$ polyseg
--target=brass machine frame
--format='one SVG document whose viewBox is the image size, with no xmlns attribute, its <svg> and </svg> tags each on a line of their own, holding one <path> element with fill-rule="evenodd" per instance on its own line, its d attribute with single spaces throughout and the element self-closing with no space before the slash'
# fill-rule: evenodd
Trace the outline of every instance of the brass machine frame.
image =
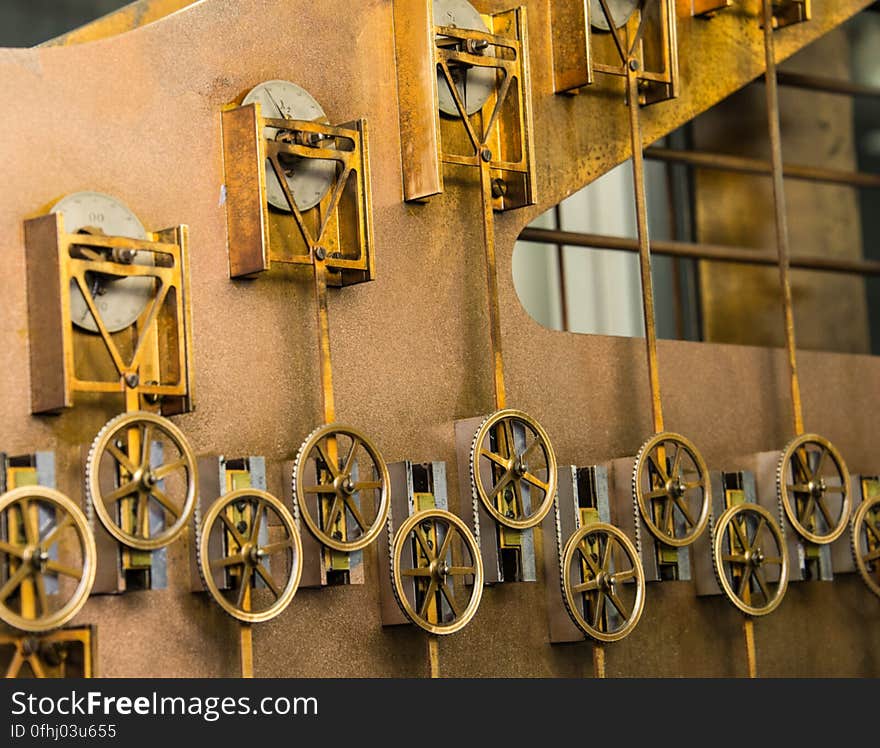
<svg viewBox="0 0 880 748">
<path fill-rule="evenodd" d="M 50 413 L 74 406 L 74 393 L 122 393 L 126 400 L 126 410 L 139 410 L 141 397 L 161 400 L 163 414 L 179 414 L 192 409 L 193 386 L 191 366 L 192 332 L 188 262 L 188 227 L 183 225 L 148 234 L 149 239 L 66 233 L 61 213 L 42 216 L 25 221 L 27 264 L 32 413 Z M 133 355 L 125 362 L 113 334 L 108 332 L 87 285 L 86 273 L 102 273 L 124 277 L 154 277 L 159 283 L 157 294 L 131 328 L 114 335 L 134 335 Z M 77 284 L 97 325 L 100 340 L 118 378 L 78 377 L 76 365 L 94 335 L 76 331 L 71 320 L 70 297 L 71 281 Z M 95 258 L 93 250 L 144 251 L 155 255 L 155 266 L 143 266 Z M 47 286 L 57 290 L 57 295 L 44 293 Z M 176 362 L 174 366 L 162 366 L 168 359 Z"/>
<path fill-rule="evenodd" d="M 81 645 L 83 650 L 83 669 L 82 678 L 96 678 L 95 665 L 97 658 L 97 633 L 95 625 L 62 629 L 39 635 L 29 633 L 15 634 L 0 634 L 0 646 L 13 646 L 13 655 L 7 666 L 3 678 L 17 678 L 26 662 L 36 678 L 64 678 L 68 676 L 64 662 L 58 665 L 44 662 L 44 657 L 39 649 L 39 644 Z"/>
<path fill-rule="evenodd" d="M 365 119 L 334 126 L 309 121 L 263 117 L 259 102 L 225 109 L 221 114 L 226 192 L 226 208 L 230 278 L 246 277 L 269 269 L 272 263 L 326 266 L 328 285 L 343 286 L 374 280 L 373 232 L 367 127 Z M 317 220 L 310 222 L 296 205 L 279 160 L 280 155 L 331 160 L 342 166 L 334 184 L 317 207 Z M 289 206 L 293 222 L 282 213 L 270 210 L 266 195 L 265 163 L 271 163 Z M 290 134 L 290 141 L 268 140 L 263 135 L 264 127 L 271 127 Z M 346 231 L 354 234 L 354 251 L 346 255 Z"/>
<path fill-rule="evenodd" d="M 680 80 L 676 24 L 676 4 L 674 0 L 642 0 L 641 5 L 621 29 L 615 28 L 606 0 L 599 0 L 610 29 L 600 34 L 591 26 L 590 0 L 557 0 L 553 6 L 552 48 L 553 54 L 554 91 L 561 94 L 576 93 L 583 87 L 594 83 L 596 73 L 627 78 L 636 71 L 640 104 L 646 105 L 678 97 Z M 608 41 L 613 42 L 614 54 L 620 62 L 610 62 L 598 58 L 599 46 L 604 46 Z M 657 34 L 646 33 L 648 26 L 656 26 Z M 630 71 L 632 61 L 638 61 L 638 67 Z"/>
</svg>

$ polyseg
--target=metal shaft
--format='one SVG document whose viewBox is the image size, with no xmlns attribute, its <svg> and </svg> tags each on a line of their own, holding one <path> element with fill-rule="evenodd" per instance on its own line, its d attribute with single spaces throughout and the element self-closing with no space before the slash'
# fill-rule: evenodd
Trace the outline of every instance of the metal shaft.
<svg viewBox="0 0 880 748">
<path fill-rule="evenodd" d="M 756 660 L 756 654 L 754 638 L 754 622 L 751 618 L 745 617 L 743 623 L 743 629 L 746 647 L 747 662 L 748 670 L 748 677 L 753 679 L 757 677 Z"/>
<path fill-rule="evenodd" d="M 335 422 L 335 407 L 333 391 L 329 325 L 328 294 L 326 278 L 326 265 L 315 257 L 313 261 L 314 273 L 314 284 L 317 312 L 319 343 L 319 364 L 321 384 L 323 416 L 325 424 Z"/>
<path fill-rule="evenodd" d="M 638 96 L 638 60 L 632 59 L 626 66 L 628 103 L 632 151 L 632 160 L 639 256 L 648 370 L 652 401 L 653 430 L 658 433 L 664 430 L 658 367 L 654 302 L 644 174 L 644 159 L 641 140 L 640 119 Z"/>
<path fill-rule="evenodd" d="M 250 679 L 254 677 L 253 662 L 253 651 L 252 628 L 250 624 L 244 623 L 240 625 L 240 649 L 241 671 L 241 677 Z"/>
<path fill-rule="evenodd" d="M 593 648 L 593 659 L 594 677 L 597 678 L 602 679 L 606 678 L 606 670 L 604 645 L 598 643 L 594 643 Z"/>
<path fill-rule="evenodd" d="M 772 174 L 773 195 L 777 249 L 779 261 L 780 283 L 782 288 L 785 335 L 790 373 L 790 385 L 795 435 L 801 435 L 803 431 L 802 405 L 797 368 L 793 305 L 790 281 L 789 256 L 789 240 L 785 202 L 778 94 L 772 20 L 772 0 L 763 0 L 763 24 L 766 70 L 765 81 Z"/>
<path fill-rule="evenodd" d="M 490 328 L 490 343 L 493 359 L 495 405 L 498 410 L 506 407 L 506 398 L 501 340 L 500 314 L 495 241 L 494 218 L 490 156 L 490 160 L 482 159 L 480 165 L 480 176 L 482 199 L 483 227 L 488 291 L 488 308 Z"/>
<path fill-rule="evenodd" d="M 440 678 L 439 649 L 439 637 L 432 635 L 428 635 L 428 648 L 430 679 L 436 679 Z"/>
</svg>

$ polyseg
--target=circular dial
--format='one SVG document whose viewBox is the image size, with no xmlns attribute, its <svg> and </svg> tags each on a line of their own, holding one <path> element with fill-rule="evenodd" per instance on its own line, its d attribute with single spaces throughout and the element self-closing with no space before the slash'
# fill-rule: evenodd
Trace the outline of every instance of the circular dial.
<svg viewBox="0 0 880 748">
<path fill-rule="evenodd" d="M 479 67 L 459 68 L 449 70 L 468 115 L 480 111 L 496 87 L 496 72 L 495 68 Z M 433 20 L 435 26 L 444 26 L 489 33 L 490 31 L 476 9 L 466 0 L 433 0 Z M 438 102 L 440 111 L 449 116 L 460 117 L 460 113 L 443 72 L 438 71 Z M 482 54 L 491 54 L 487 48 Z"/>
<path fill-rule="evenodd" d="M 813 544 L 826 544 L 835 540 L 843 534 L 849 520 L 851 495 L 849 474 L 841 455 L 829 441 L 816 434 L 806 434 L 795 438 L 786 447 L 781 456 L 777 471 L 777 491 L 787 517 L 798 534 Z"/>
<path fill-rule="evenodd" d="M 644 571 L 635 546 L 621 530 L 607 523 L 592 523 L 581 527 L 570 537 L 563 551 L 561 567 L 561 582 L 564 602 L 573 621 L 585 634 L 600 642 L 618 641 L 628 635 L 636 626 L 644 609 L 645 586 Z"/>
<path fill-rule="evenodd" d="M 52 207 L 51 212 L 63 214 L 65 231 L 70 234 L 79 233 L 126 237 L 143 240 L 147 238 L 147 232 L 134 213 L 116 198 L 97 192 L 78 192 L 65 197 Z M 149 277 L 126 277 L 86 272 L 85 282 L 108 332 L 117 332 L 133 325 L 154 296 L 156 281 Z M 70 310 L 72 322 L 81 329 L 97 333 L 99 328 L 76 281 L 72 279 L 70 287 Z M 154 255 L 141 249 L 125 259 L 130 265 L 154 266 Z"/>
<path fill-rule="evenodd" d="M 244 97 L 243 105 L 260 102 L 262 115 L 266 118 L 299 120 L 326 123 L 327 117 L 318 102 L 305 90 L 296 84 L 282 80 L 272 80 L 259 84 Z M 325 159 L 312 159 L 294 156 L 283 158 L 280 164 L 284 172 L 285 179 L 298 210 L 304 211 L 315 207 L 328 192 L 336 177 L 336 162 Z M 266 182 L 267 200 L 272 207 L 290 213 L 290 207 L 271 161 L 266 159 Z M 279 140 L 289 132 L 273 127 L 264 127 L 264 137 L 269 140 Z"/>
<path fill-rule="evenodd" d="M 747 615 L 760 616 L 770 613 L 781 603 L 787 587 L 788 577 L 788 562 L 786 549 L 780 525 L 766 509 L 750 502 L 729 507 L 719 518 L 715 526 L 712 548 L 714 570 L 723 592 L 734 605 Z"/>
<path fill-rule="evenodd" d="M 136 411 L 115 417 L 105 425 L 95 438 L 88 457 L 85 476 L 87 497 L 107 531 L 121 543 L 138 550 L 154 550 L 168 545 L 186 529 L 196 503 L 197 470 L 195 456 L 183 433 L 169 419 L 144 411 Z"/>
<path fill-rule="evenodd" d="M 430 509 L 411 515 L 396 532 L 391 550 L 391 563 L 392 585 L 398 603 L 405 614 L 412 622 L 432 634 L 447 635 L 461 630 L 476 614 L 481 600 L 483 585 L 483 565 L 476 539 L 461 519 L 444 510 Z"/>
<path fill-rule="evenodd" d="M 248 488 L 229 493 L 214 503 L 198 527 L 198 565 L 203 583 L 216 602 L 231 616 L 245 623 L 256 623 L 270 620 L 285 610 L 295 596 L 302 574 L 302 544 L 293 517 L 279 500 L 266 492 Z"/>
<path fill-rule="evenodd" d="M 0 495 L 0 558 L 8 573 L 0 586 L 0 619 L 18 629 L 31 632 L 43 632 L 62 626 L 71 620 L 86 603 L 95 579 L 97 556 L 94 538 L 85 516 L 76 504 L 58 491 L 38 486 L 24 486 Z"/>
<path fill-rule="evenodd" d="M 880 496 L 871 499 L 867 499 L 860 505 L 853 518 L 851 542 L 855 562 L 860 574 L 865 582 L 874 594 L 880 597 Z"/>
<path fill-rule="evenodd" d="M 708 523 L 711 491 L 707 466 L 696 447 L 685 437 L 671 432 L 663 432 L 652 437 L 642 446 L 636 458 L 633 473 L 633 495 L 641 516 L 650 532 L 663 544 L 675 547 L 682 547 L 690 544 L 703 533 Z"/>
<path fill-rule="evenodd" d="M 471 477 L 475 495 L 497 522 L 513 529 L 526 529 L 538 525 L 550 510 L 556 492 L 557 478 L 557 466 L 555 454 L 547 434 L 537 421 L 522 411 L 506 409 L 497 412 L 486 419 L 476 432 L 472 446 L 470 462 Z"/>
<path fill-rule="evenodd" d="M 378 536 L 387 518 L 390 504 L 390 479 L 385 461 L 373 443 L 358 430 L 337 424 L 320 426 L 305 441 L 297 454 L 292 477 L 293 495 L 296 502 L 295 508 L 315 537 L 324 545 L 335 550 L 348 553 L 363 549 Z"/>
<path fill-rule="evenodd" d="M 635 11 L 641 4 L 641 0 L 606 0 L 606 4 L 614 23 L 614 28 L 619 28 L 624 27 Z M 590 22 L 593 27 L 599 30 L 606 31 L 610 31 L 610 26 L 601 5 L 600 0 L 590 0 Z"/>
</svg>

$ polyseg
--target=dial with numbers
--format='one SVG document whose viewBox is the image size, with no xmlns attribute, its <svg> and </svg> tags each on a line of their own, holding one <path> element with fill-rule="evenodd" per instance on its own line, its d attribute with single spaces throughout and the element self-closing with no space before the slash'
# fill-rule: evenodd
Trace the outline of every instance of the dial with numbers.
<svg viewBox="0 0 880 748">
<path fill-rule="evenodd" d="M 327 119 L 322 107 L 308 92 L 296 84 L 282 80 L 272 80 L 259 84 L 244 97 L 243 105 L 260 102 L 262 117 L 299 120 L 326 123 Z M 333 160 L 290 157 L 289 162 L 284 164 L 287 183 L 298 209 L 304 211 L 315 207 L 328 192 L 336 176 L 336 164 Z M 271 162 L 266 160 L 266 180 L 267 200 L 272 207 L 289 212 L 288 202 Z M 275 141 L 283 131 L 277 128 L 264 127 L 264 138 Z"/>
<path fill-rule="evenodd" d="M 78 192 L 65 197 L 52 207 L 52 212 L 63 214 L 65 232 L 147 239 L 147 232 L 135 214 L 125 205 L 114 197 L 96 192 Z M 154 296 L 156 281 L 149 277 L 124 277 L 95 273 L 86 273 L 88 287 L 105 327 L 112 333 L 125 329 L 135 322 Z M 99 328 L 76 281 L 72 279 L 70 289 L 70 309 L 72 322 L 81 329 L 97 333 Z M 150 266 L 155 265 L 152 253 L 142 250 L 131 253 L 126 259 L 132 264 Z"/>
<path fill-rule="evenodd" d="M 614 22 L 615 28 L 620 28 L 624 26 L 641 3 L 641 0 L 606 0 L 607 7 Z M 590 23 L 594 28 L 604 31 L 610 31 L 610 26 L 602 8 L 600 0 L 590 0 Z"/>
<path fill-rule="evenodd" d="M 482 108 L 495 88 L 496 80 L 496 71 L 492 68 L 473 68 L 466 70 L 453 70 L 459 95 L 469 115 L 476 113 Z M 433 15 L 434 25 L 481 31 L 489 33 L 489 30 L 478 11 L 466 0 L 433 0 Z M 440 110 L 443 114 L 456 117 L 460 114 L 448 85 L 442 73 L 438 73 L 438 102 Z M 483 53 L 489 54 L 489 49 Z"/>
</svg>

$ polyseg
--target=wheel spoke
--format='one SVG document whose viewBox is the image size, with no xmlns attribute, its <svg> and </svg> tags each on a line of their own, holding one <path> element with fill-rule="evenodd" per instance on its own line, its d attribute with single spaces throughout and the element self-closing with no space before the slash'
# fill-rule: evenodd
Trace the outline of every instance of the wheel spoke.
<svg viewBox="0 0 880 748">
<path fill-rule="evenodd" d="M 352 437 L 352 441 L 350 449 L 342 470 L 342 476 L 350 476 L 352 471 L 357 450 L 361 443 L 357 437 Z"/>
<path fill-rule="evenodd" d="M 261 563 L 255 566 L 256 571 L 270 589 L 275 596 L 276 600 L 282 596 L 282 590 L 278 585 L 270 573 L 265 568 Z"/>
<path fill-rule="evenodd" d="M 751 545 L 748 540 L 747 534 L 741 526 L 736 516 L 731 521 L 729 527 L 733 529 L 743 551 L 750 549 Z M 733 548 L 733 544 L 731 544 L 731 548 Z"/>
<path fill-rule="evenodd" d="M 675 497 L 673 500 L 676 506 L 683 515 L 689 527 L 696 527 L 696 523 L 691 514 L 686 502 L 680 497 Z"/>
<path fill-rule="evenodd" d="M 750 546 L 750 548 L 754 548 L 754 547 L 759 541 L 761 533 L 767 524 L 766 518 L 762 516 L 759 521 L 758 525 L 756 527 L 755 532 L 753 536 L 753 541 Z"/>
<path fill-rule="evenodd" d="M 670 476 L 678 476 L 680 468 L 682 450 L 682 446 L 680 444 L 676 443 L 672 466 L 670 470 Z"/>
<path fill-rule="evenodd" d="M 475 566 L 453 566 L 448 568 L 448 575 L 452 576 L 475 575 Z"/>
<path fill-rule="evenodd" d="M 729 553 L 731 554 L 722 554 L 722 561 L 730 563 L 734 563 L 743 564 L 747 563 L 746 557 L 742 554 Z"/>
<path fill-rule="evenodd" d="M 383 485 L 382 481 L 362 481 L 354 483 L 355 492 L 370 490 L 380 490 Z"/>
<path fill-rule="evenodd" d="M 254 516 L 252 522 L 252 527 L 250 535 L 249 542 L 253 544 L 258 543 L 259 534 L 264 514 L 262 502 L 258 501 L 253 506 Z"/>
<path fill-rule="evenodd" d="M 815 509 L 815 501 L 814 496 L 810 493 L 801 513 L 798 518 L 801 525 L 805 527 L 809 524 L 813 516 Z"/>
<path fill-rule="evenodd" d="M 600 626 L 600 619 L 601 621 L 605 605 L 605 594 L 599 589 L 593 613 L 593 628 L 600 631 L 603 630 Z"/>
<path fill-rule="evenodd" d="M 608 535 L 606 538 L 606 543 L 602 561 L 602 570 L 608 572 L 611 565 L 613 548 L 615 541 L 612 536 Z"/>
<path fill-rule="evenodd" d="M 59 522 L 55 526 L 40 542 L 39 546 L 41 550 L 46 550 L 52 546 L 58 539 L 61 533 L 68 527 L 73 525 L 73 516 L 65 513 L 64 518 Z M 2 545 L 0 545 L 0 550 L 2 550 Z"/>
<path fill-rule="evenodd" d="M 631 569 L 614 573 L 611 577 L 615 583 L 625 582 L 636 578 L 636 568 L 631 568 Z"/>
<path fill-rule="evenodd" d="M 221 512 L 219 516 L 221 520 L 232 535 L 240 550 L 242 548 L 246 545 L 246 540 L 240 533 L 235 525 L 225 512 Z"/>
<path fill-rule="evenodd" d="M 435 579 L 432 577 L 430 581 L 423 600 L 419 610 L 418 616 L 423 619 L 426 617 L 428 607 L 433 598 L 436 593 L 437 584 Z"/>
<path fill-rule="evenodd" d="M 261 549 L 265 555 L 270 556 L 282 551 L 293 548 L 294 544 L 292 539 L 288 539 L 286 540 L 268 544 L 261 547 Z"/>
<path fill-rule="evenodd" d="M 35 545 L 39 543 L 39 529 L 36 523 L 36 516 L 37 512 L 33 511 L 34 508 L 39 509 L 39 505 L 33 506 L 34 503 L 24 498 L 19 505 L 22 513 L 27 541 L 29 545 Z"/>
<path fill-rule="evenodd" d="M 434 551 L 430 549 L 427 545 L 420 532 L 414 530 L 413 533 L 424 554 L 426 558 L 429 562 L 434 560 L 435 556 Z"/>
<path fill-rule="evenodd" d="M 524 512 L 525 512 L 521 481 L 515 477 L 511 482 L 511 485 L 513 489 L 515 501 L 514 516 L 518 518 L 523 516 Z"/>
<path fill-rule="evenodd" d="M 343 508 L 343 503 L 339 496 L 335 495 L 332 502 L 327 518 L 325 529 L 330 530 L 335 524 L 339 515 Z"/>
<path fill-rule="evenodd" d="M 528 447 L 523 451 L 521 458 L 523 461 L 527 461 L 529 457 L 535 448 L 543 444 L 543 440 L 540 436 L 536 436 Z"/>
<path fill-rule="evenodd" d="M 746 566 L 743 572 L 737 594 L 737 597 L 745 601 L 745 594 L 748 588 L 748 584 L 752 571 L 752 566 Z"/>
<path fill-rule="evenodd" d="M 5 674 L 5 679 L 11 679 L 17 677 L 23 664 L 25 659 L 19 646 L 16 646 L 15 652 Z"/>
<path fill-rule="evenodd" d="M 656 472 L 660 477 L 664 483 L 668 481 L 669 477 L 665 467 L 665 465 L 661 465 L 657 457 L 654 452 L 650 452 L 648 456 L 649 461 L 653 464 Z"/>
<path fill-rule="evenodd" d="M 880 547 L 874 550 L 867 553 L 863 557 L 865 561 L 872 561 L 880 559 Z"/>
<path fill-rule="evenodd" d="M 249 565 L 245 565 L 241 578 L 236 605 L 240 610 L 243 605 L 246 592 L 249 588 L 250 582 L 253 572 L 253 567 Z"/>
<path fill-rule="evenodd" d="M 456 619 L 460 617 L 461 613 L 458 605 L 451 590 L 449 589 L 448 584 L 444 581 L 440 586 L 441 593 L 446 599 L 451 608 Z"/>
<path fill-rule="evenodd" d="M 688 482 L 684 482 L 683 486 L 686 491 L 695 489 L 696 488 L 701 488 L 705 486 L 705 480 L 701 478 L 700 480 Z"/>
<path fill-rule="evenodd" d="M 351 513 L 362 532 L 366 533 L 369 527 L 360 509 L 357 504 L 353 499 L 353 497 L 347 496 L 343 500 L 348 511 Z"/>
<path fill-rule="evenodd" d="M 592 579 L 572 587 L 572 594 L 583 594 L 587 592 L 598 590 L 598 580 Z"/>
<path fill-rule="evenodd" d="M 669 494 L 666 488 L 660 488 L 651 491 L 645 494 L 645 498 L 650 500 L 651 499 L 668 498 Z"/>
<path fill-rule="evenodd" d="M 176 471 L 188 465 L 188 460 L 184 457 L 181 458 L 173 462 L 164 464 L 152 471 L 156 480 L 162 480 Z"/>
<path fill-rule="evenodd" d="M 761 569 L 754 569 L 753 575 L 764 597 L 765 602 L 769 603 L 771 599 L 767 586 L 762 573 Z"/>
<path fill-rule="evenodd" d="M 505 470 L 509 467 L 510 460 L 485 448 L 481 450 L 480 455 L 487 458 Z"/>
<path fill-rule="evenodd" d="M 488 497 L 489 503 L 493 502 L 497 496 L 499 492 L 503 490 L 510 481 L 513 473 L 508 469 L 499 481 L 493 488 Z"/>
<path fill-rule="evenodd" d="M 24 557 L 24 547 L 14 545 L 1 540 L 0 541 L 0 552 L 5 553 L 6 555 L 15 557 L 21 559 Z"/>
<path fill-rule="evenodd" d="M 805 484 L 801 483 L 796 483 L 792 484 L 787 484 L 787 488 L 791 491 L 797 493 L 809 493 L 810 491 L 809 487 Z"/>
<path fill-rule="evenodd" d="M 530 472 L 523 473 L 522 479 L 541 490 L 546 494 L 549 488 L 549 484 L 540 480 Z"/>
<path fill-rule="evenodd" d="M 516 450 L 514 437 L 511 422 L 505 418 L 502 423 L 506 450 L 510 458 L 514 458 L 516 454 Z"/>
<path fill-rule="evenodd" d="M 446 534 L 437 553 L 436 558 L 441 561 L 445 559 L 451 547 L 453 536 L 457 531 L 451 526 L 447 526 Z M 435 522 L 435 528 L 437 527 Z"/>
<path fill-rule="evenodd" d="M 664 502 L 661 523 L 661 530 L 671 537 L 674 534 L 672 509 L 673 503 L 670 497 Z"/>
<path fill-rule="evenodd" d="M 153 428 L 151 423 L 145 423 L 141 435 L 140 433 L 141 443 L 140 466 L 142 468 L 148 468 L 150 465 L 151 440 Z"/>
<path fill-rule="evenodd" d="M 21 583 L 28 575 L 29 567 L 27 564 L 21 564 L 19 568 L 9 578 L 0 590 L 0 603 L 4 602 L 15 589 L 18 588 Z"/>
<path fill-rule="evenodd" d="M 35 584 L 39 605 L 43 616 L 47 616 L 49 613 L 49 606 L 44 578 L 42 574 L 35 574 Z"/>
<path fill-rule="evenodd" d="M 82 570 L 65 565 L 53 560 L 48 560 L 45 564 L 45 568 L 53 573 L 63 575 L 78 580 L 78 581 L 82 579 Z"/>
<path fill-rule="evenodd" d="M 832 518 L 829 510 L 825 503 L 824 497 L 818 497 L 816 501 L 821 513 L 827 524 L 829 530 L 835 529 L 836 525 Z"/>
<path fill-rule="evenodd" d="M 121 466 L 131 475 L 137 472 L 137 468 L 131 461 L 127 455 L 112 442 L 107 445 L 107 450 L 120 466 Z"/>
<path fill-rule="evenodd" d="M 629 619 L 629 611 L 619 598 L 615 592 L 608 591 L 607 595 L 611 602 L 624 620 Z"/>
<path fill-rule="evenodd" d="M 150 534 L 148 504 L 148 495 L 139 491 L 138 494 L 135 525 L 136 529 L 136 533 L 140 533 L 143 538 L 149 538 Z"/>
<path fill-rule="evenodd" d="M 401 570 L 401 576 L 416 577 L 431 577 L 431 570 L 427 567 L 414 567 L 416 568 Z"/>
<path fill-rule="evenodd" d="M 819 457 L 816 463 L 816 467 L 812 472 L 812 480 L 818 480 L 821 474 L 821 470 L 824 464 L 825 458 L 828 453 L 827 447 L 822 446 Z"/>
<path fill-rule="evenodd" d="M 104 496 L 103 499 L 104 503 L 111 503 L 128 497 L 136 493 L 140 485 L 139 481 L 129 480 L 121 486 Z"/>
<path fill-rule="evenodd" d="M 585 540 L 583 540 L 578 544 L 577 549 L 588 566 L 590 571 L 594 576 L 598 576 L 599 572 L 601 571 L 596 562 L 592 557 L 591 553 L 585 544 Z"/>
<path fill-rule="evenodd" d="M 845 493 L 845 485 L 830 485 L 825 487 L 825 493 Z"/>
<path fill-rule="evenodd" d="M 763 561 L 764 565 L 777 565 L 781 566 L 783 562 L 782 557 L 778 556 L 773 557 L 764 557 Z"/>
<path fill-rule="evenodd" d="M 334 479 L 338 477 L 339 473 L 338 467 L 335 462 L 330 460 L 324 448 L 323 444 L 319 441 L 315 446 L 315 447 L 319 454 L 322 461 Z"/>
<path fill-rule="evenodd" d="M 239 553 L 220 558 L 211 560 L 210 564 L 211 568 L 217 570 L 245 563 L 245 559 L 243 553 Z"/>
<path fill-rule="evenodd" d="M 180 514 L 180 511 L 164 492 L 156 486 L 153 486 L 150 490 L 150 495 L 155 499 L 172 515 L 175 520 L 179 518 Z"/>
<path fill-rule="evenodd" d="M 321 485 L 303 487 L 301 491 L 305 494 L 323 494 L 336 493 L 335 487 L 331 484 L 319 484 Z"/>
</svg>

